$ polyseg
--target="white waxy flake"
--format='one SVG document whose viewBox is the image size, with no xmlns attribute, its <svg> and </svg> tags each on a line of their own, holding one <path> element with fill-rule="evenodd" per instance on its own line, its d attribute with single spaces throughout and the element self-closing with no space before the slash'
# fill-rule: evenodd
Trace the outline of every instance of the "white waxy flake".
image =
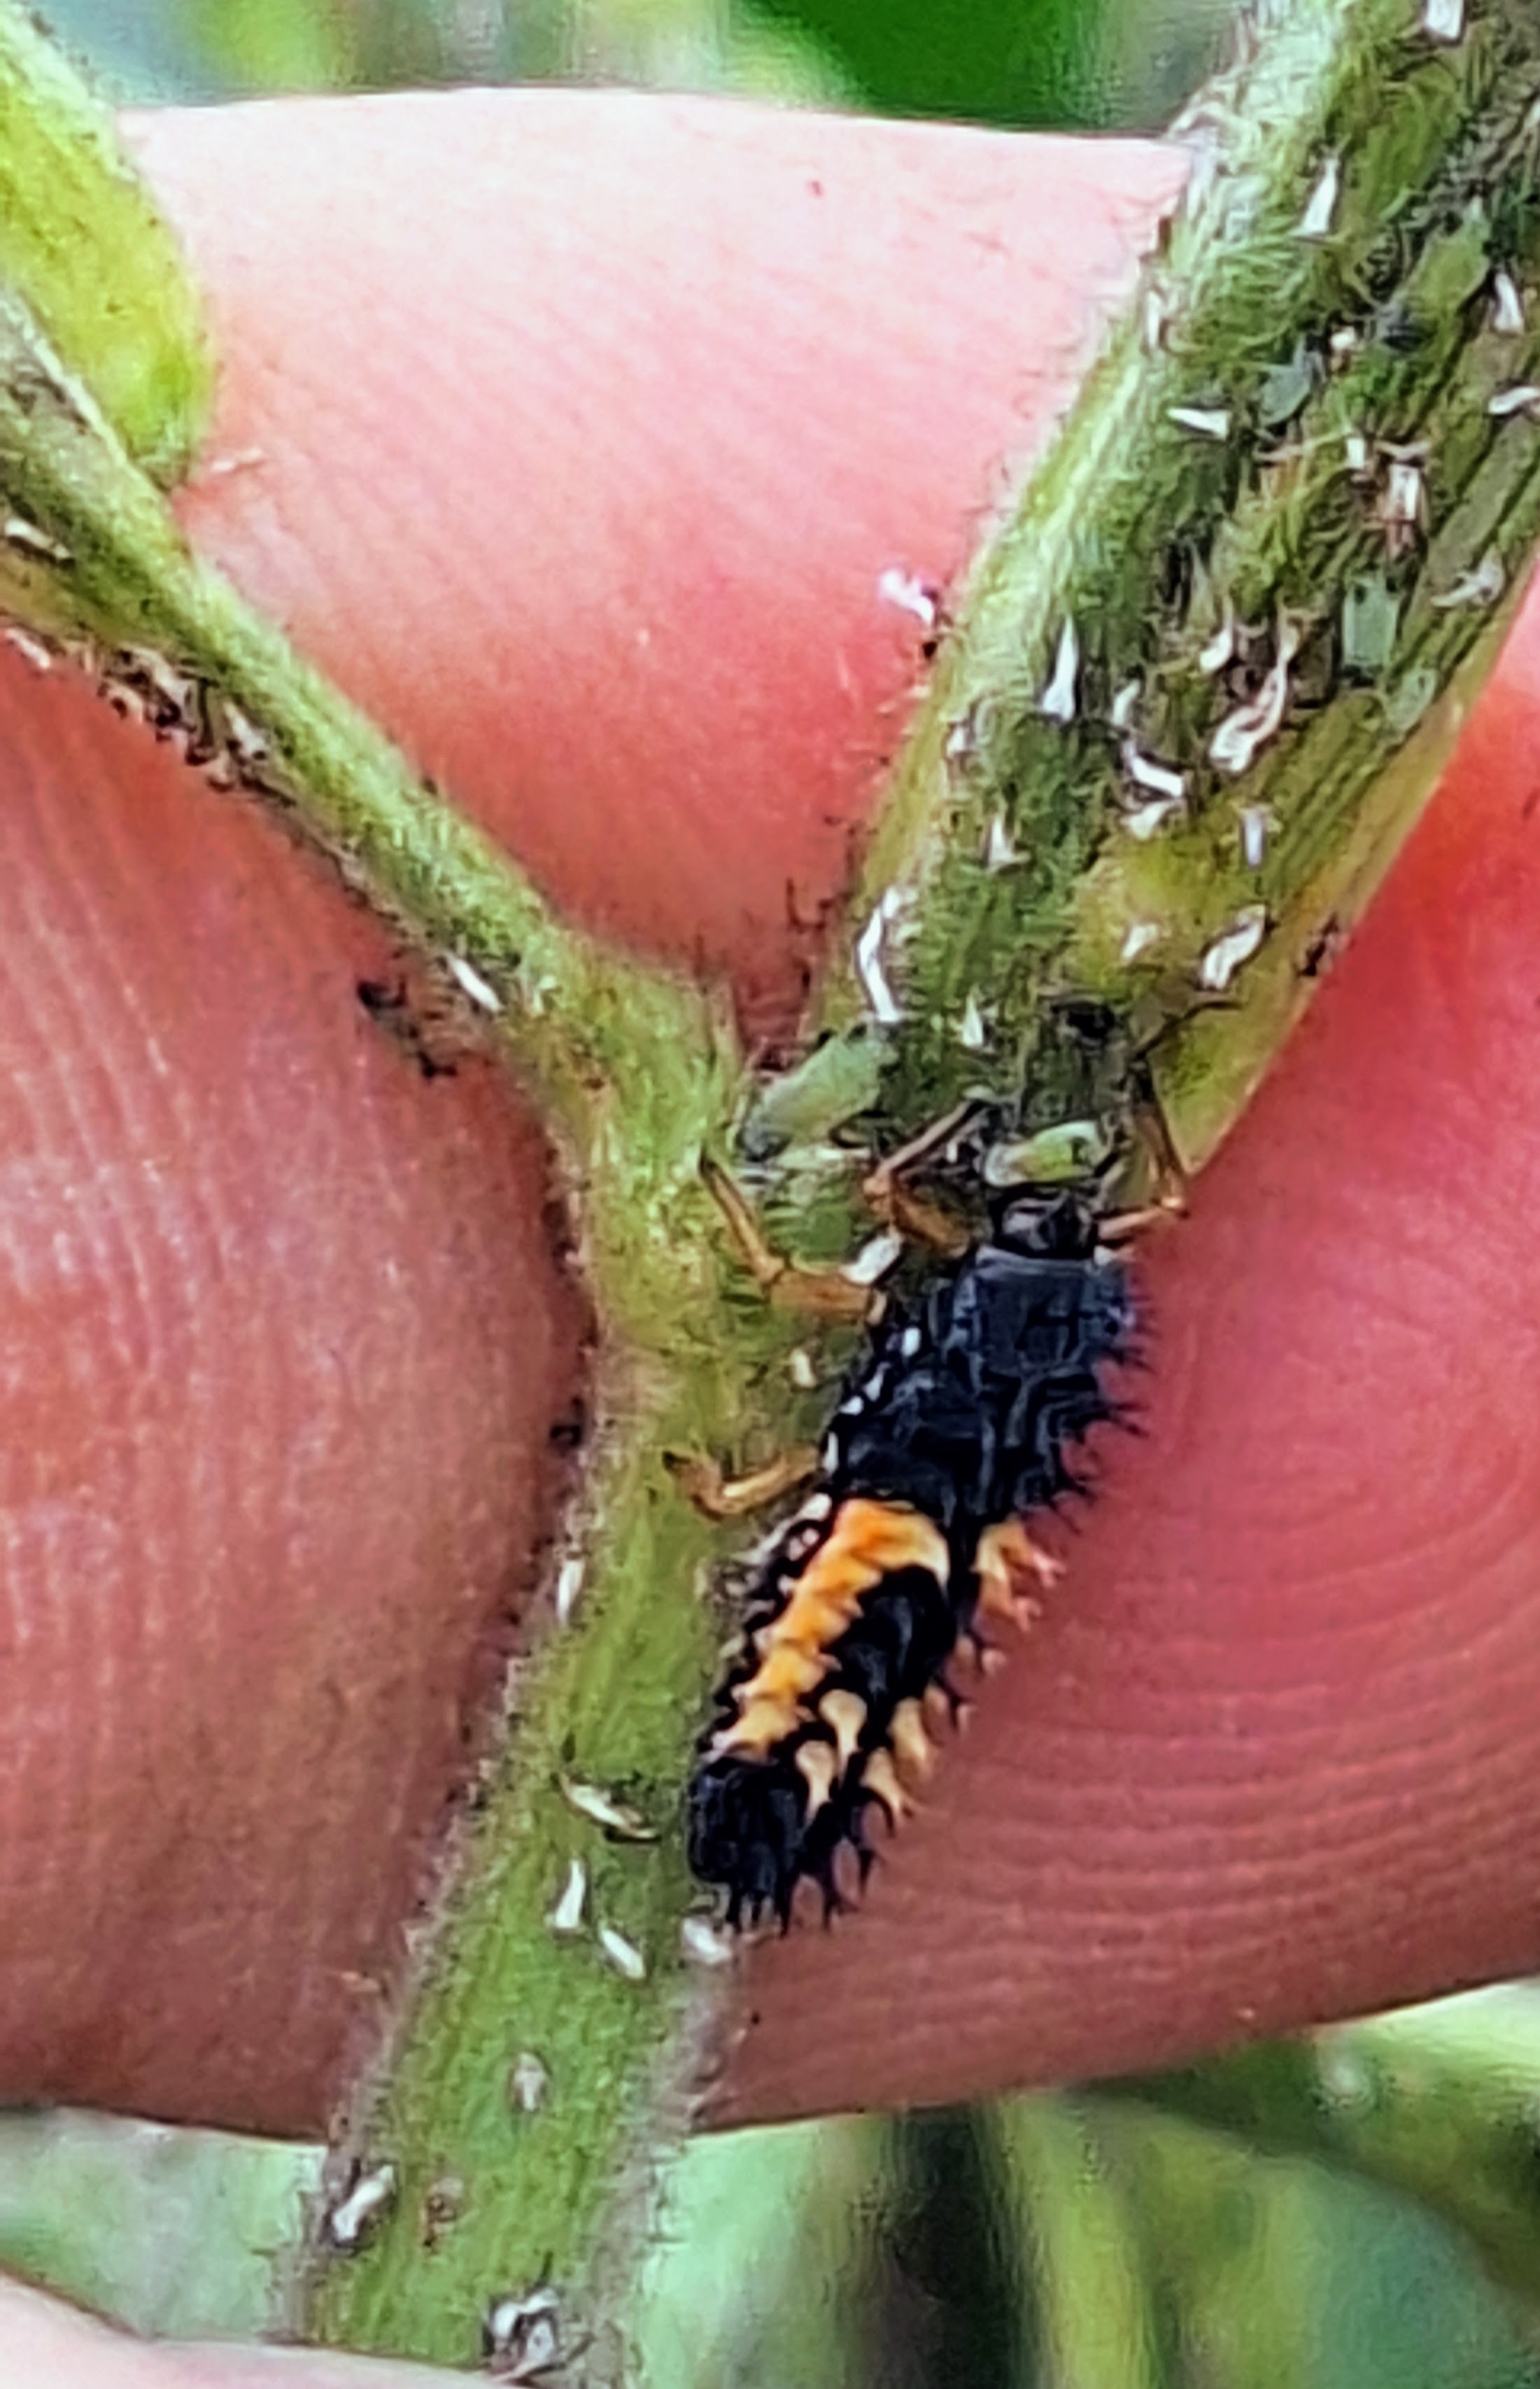
<svg viewBox="0 0 1540 2389">
<path fill-rule="evenodd" d="M 1199 652 L 1198 662 L 1201 672 L 1206 676 L 1212 676 L 1225 668 L 1236 653 L 1236 627 L 1232 612 L 1227 607 L 1223 620 Z"/>
<path fill-rule="evenodd" d="M 45 643 L 19 625 L 10 625 L 5 631 L 6 641 L 39 673 L 47 673 L 52 670 L 54 659 L 52 652 Z"/>
<path fill-rule="evenodd" d="M 267 463 L 267 454 L 261 447 L 253 445 L 212 457 L 202 468 L 201 479 L 218 479 L 252 469 Z"/>
<path fill-rule="evenodd" d="M 1540 384 L 1525 383 L 1512 386 L 1497 392 L 1489 400 L 1487 411 L 1492 417 L 1505 419 L 1520 413 L 1536 414 L 1540 409 Z"/>
<path fill-rule="evenodd" d="M 842 1268 L 840 1272 L 846 1280 L 859 1286 L 872 1286 L 894 1267 L 903 1255 L 905 1239 L 896 1233 L 885 1231 L 870 1239 Z"/>
<path fill-rule="evenodd" d="M 1241 968 L 1256 954 L 1266 936 L 1267 922 L 1266 907 L 1259 904 L 1243 907 L 1228 928 L 1204 952 L 1198 974 L 1203 988 L 1215 992 L 1225 992 Z"/>
<path fill-rule="evenodd" d="M 685 1916 L 681 1926 L 681 1951 L 687 1962 L 707 1969 L 720 1969 L 732 1964 L 736 1952 L 732 1937 L 700 1916 Z"/>
<path fill-rule="evenodd" d="M 903 1018 L 903 1012 L 887 979 L 882 952 L 887 927 L 902 908 L 903 899 L 891 888 L 874 908 L 858 940 L 855 952 L 856 966 L 872 1015 L 880 1026 L 893 1026 Z"/>
<path fill-rule="evenodd" d="M 1494 331 L 1508 338 L 1521 335 L 1525 328 L 1525 316 L 1521 294 L 1511 274 L 1500 269 L 1494 276 L 1493 288 L 1494 299 L 1492 323 Z"/>
<path fill-rule="evenodd" d="M 1346 434 L 1344 440 L 1344 456 L 1349 472 L 1355 475 L 1364 475 L 1369 468 L 1369 445 L 1368 438 L 1362 431 L 1353 430 Z"/>
<path fill-rule="evenodd" d="M 1146 287 L 1142 297 L 1141 313 L 1141 330 L 1143 344 L 1148 353 L 1155 354 L 1164 347 L 1171 313 L 1170 301 L 1166 293 L 1152 281 Z"/>
<path fill-rule="evenodd" d="M 57 564 L 67 564 L 71 560 L 70 550 L 25 517 L 7 513 L 0 526 L 6 542 L 23 552 Z"/>
<path fill-rule="evenodd" d="M 503 1008 L 502 1001 L 497 992 L 465 958 L 452 952 L 444 956 L 447 968 L 460 989 L 469 1001 L 490 1015 L 500 1014 Z"/>
<path fill-rule="evenodd" d="M 1424 0 L 1420 22 L 1423 33 L 1431 39 L 1446 44 L 1459 43 L 1464 32 L 1465 0 Z"/>
<path fill-rule="evenodd" d="M 587 1872 L 580 1859 L 574 1859 L 570 1861 L 566 1878 L 560 1895 L 545 1919 L 548 1929 L 557 1936 L 571 1936 L 581 1930 L 588 1888 Z"/>
<path fill-rule="evenodd" d="M 1228 440 L 1231 428 L 1231 415 L 1228 409 L 1177 405 L 1167 408 L 1167 416 L 1174 424 L 1199 436 L 1220 441 Z"/>
<path fill-rule="evenodd" d="M 1381 520 L 1392 530 L 1414 530 L 1421 523 L 1424 503 L 1424 481 L 1420 465 L 1413 459 L 1397 459 L 1391 462 L 1381 509 Z"/>
<path fill-rule="evenodd" d="M 525 2388 L 552 2375 L 563 2364 L 559 2306 L 554 2292 L 543 2287 L 523 2296 L 510 2295 L 498 2299 L 489 2310 L 484 2327 L 486 2352 L 490 2370 L 499 2381 Z"/>
<path fill-rule="evenodd" d="M 787 1374 L 794 1386 L 802 1392 L 815 1390 L 818 1382 L 817 1372 L 810 1353 L 804 1347 L 797 1347 L 787 1356 Z"/>
<path fill-rule="evenodd" d="M 1038 712 L 1045 717 L 1067 725 L 1075 719 L 1077 708 L 1076 685 L 1079 663 L 1078 643 L 1073 618 L 1066 618 L 1060 636 L 1052 675 L 1038 701 Z"/>
<path fill-rule="evenodd" d="M 1021 859 L 1002 816 L 997 812 L 991 818 L 986 835 L 984 856 L 986 868 L 993 874 L 1015 865 Z"/>
<path fill-rule="evenodd" d="M 986 1041 L 986 1025 L 975 994 L 969 992 L 956 1032 L 959 1043 L 967 1050 L 978 1051 L 983 1049 Z"/>
<path fill-rule="evenodd" d="M 1141 683 L 1136 677 L 1123 683 L 1115 693 L 1112 700 L 1109 718 L 1114 728 L 1120 732 L 1126 732 L 1132 725 L 1141 691 Z"/>
<path fill-rule="evenodd" d="M 1139 843 L 1148 842 L 1165 827 L 1181 816 L 1185 809 L 1180 797 L 1158 797 L 1136 807 L 1123 815 L 1121 827 Z"/>
<path fill-rule="evenodd" d="M 555 1613 L 558 1625 L 565 1629 L 572 1623 L 582 1591 L 586 1572 L 585 1564 L 581 1556 L 574 1554 L 564 1560 L 557 1574 L 554 1597 Z"/>
<path fill-rule="evenodd" d="M 1261 803 L 1242 807 L 1238 816 L 1242 857 L 1246 868 L 1254 872 L 1261 869 L 1273 823 L 1273 817 L 1268 808 Z"/>
<path fill-rule="evenodd" d="M 222 709 L 224 735 L 237 763 L 244 767 L 250 767 L 265 760 L 270 750 L 267 738 L 237 706 L 224 699 Z"/>
<path fill-rule="evenodd" d="M 519 2052 L 510 2070 L 508 2081 L 510 2102 L 519 2112 L 528 2114 L 536 2114 L 543 2105 L 550 2088 L 550 2073 L 539 2055 L 529 2050 Z"/>
<path fill-rule="evenodd" d="M 1495 548 L 1489 548 L 1474 569 L 1460 575 L 1448 590 L 1434 597 L 1432 602 L 1438 610 L 1448 610 L 1467 606 L 1487 606 L 1495 602 L 1503 594 L 1506 584 L 1506 575 L 1501 557 Z"/>
<path fill-rule="evenodd" d="M 1186 801 L 1187 779 L 1185 773 L 1143 754 L 1130 740 L 1125 742 L 1121 754 L 1123 768 L 1136 786 L 1150 794 L 1177 803 Z"/>
<path fill-rule="evenodd" d="M 885 568 L 879 577 L 877 587 L 880 599 L 914 618 L 928 631 L 934 630 L 939 618 L 939 603 L 935 591 L 917 576 L 897 566 Z"/>
<path fill-rule="evenodd" d="M 601 1787 L 562 1776 L 559 1786 L 569 1808 L 619 1839 L 634 1842 L 649 1842 L 656 1838 L 655 1831 L 639 1812 Z"/>
<path fill-rule="evenodd" d="M 1341 159 L 1333 153 L 1325 160 L 1297 229 L 1299 236 L 1305 239 L 1320 239 L 1326 237 L 1331 230 L 1341 188 Z"/>
<path fill-rule="evenodd" d="M 1299 631 L 1287 620 L 1280 626 L 1277 658 L 1255 699 L 1231 712 L 1215 729 L 1209 745 L 1210 760 L 1219 768 L 1237 777 L 1247 769 L 1261 747 L 1274 737 L 1281 724 L 1287 702 L 1289 668 L 1299 644 Z"/>
<path fill-rule="evenodd" d="M 617 1928 L 608 1924 L 600 1926 L 597 1935 L 598 1945 L 608 1963 L 627 1980 L 639 1984 L 646 1979 L 647 1970 L 645 1960 L 638 1947 Z"/>
<path fill-rule="evenodd" d="M 1126 933 L 1120 952 L 1119 961 L 1126 966 L 1131 965 L 1160 942 L 1161 933 L 1159 926 L 1152 921 L 1132 923 Z"/>
<path fill-rule="evenodd" d="M 361 2175 L 342 2199 L 326 2215 L 324 2227 L 325 2238 L 337 2250 L 350 2253 L 360 2248 L 372 2224 L 392 2204 L 397 2194 L 398 2178 L 394 2165 L 387 2162 Z"/>
</svg>

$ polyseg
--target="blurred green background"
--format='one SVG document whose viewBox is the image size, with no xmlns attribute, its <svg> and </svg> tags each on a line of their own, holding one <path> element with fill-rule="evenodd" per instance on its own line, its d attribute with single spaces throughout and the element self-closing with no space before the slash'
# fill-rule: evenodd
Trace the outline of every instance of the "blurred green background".
<svg viewBox="0 0 1540 2389">
<path fill-rule="evenodd" d="M 1540 1995 L 1521 1985 L 1133 2086 L 1002 2102 L 988 2109 L 747 2134 L 692 2148 L 674 2171 L 647 2279 L 637 2364 L 648 2389 L 1540 2389 Z M 1222 50 L 1234 0 L 44 0 L 43 16 L 112 96 L 141 102 L 532 79 L 628 83 L 1024 126 L 1150 131 L 1162 125 Z M 320 2152 L 104 2118 L 28 2113 L 0 2119 L 0 2263 L 147 2331 L 248 2335 L 277 2322 L 281 2262 L 319 2178 Z"/>
<path fill-rule="evenodd" d="M 272 90 L 391 88 L 433 83 L 541 79 L 621 81 L 672 88 L 721 89 L 1012 126 L 1073 124 L 1103 128 L 1158 129 L 1219 52 L 1235 0 L 43 0 L 44 18 L 123 97 L 206 100 Z"/>
</svg>

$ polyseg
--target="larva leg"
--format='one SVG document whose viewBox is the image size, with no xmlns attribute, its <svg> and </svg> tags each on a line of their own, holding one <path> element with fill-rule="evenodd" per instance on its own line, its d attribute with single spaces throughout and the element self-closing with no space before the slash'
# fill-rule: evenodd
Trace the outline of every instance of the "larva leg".
<svg viewBox="0 0 1540 2389">
<path fill-rule="evenodd" d="M 718 1523 L 745 1517 L 772 1503 L 808 1482 L 818 1473 L 819 1454 L 813 1446 L 797 1445 L 760 1467 L 727 1478 L 717 1463 L 708 1457 L 684 1454 L 665 1454 L 665 1464 L 685 1496 L 705 1515 Z"/>
<path fill-rule="evenodd" d="M 720 1166 L 706 1157 L 702 1164 L 702 1175 L 723 1217 L 739 1257 L 771 1306 L 821 1318 L 865 1322 L 873 1316 L 880 1299 L 871 1286 L 859 1284 L 837 1269 L 807 1269 L 792 1261 L 770 1246 L 742 1191 Z"/>
<path fill-rule="evenodd" d="M 966 1225 L 937 1206 L 913 1194 L 903 1182 L 904 1174 L 955 1135 L 977 1111 L 977 1104 L 969 1100 L 953 1108 L 878 1164 L 863 1182 L 862 1197 L 883 1225 L 948 1258 L 961 1258 L 973 1241 Z"/>
</svg>

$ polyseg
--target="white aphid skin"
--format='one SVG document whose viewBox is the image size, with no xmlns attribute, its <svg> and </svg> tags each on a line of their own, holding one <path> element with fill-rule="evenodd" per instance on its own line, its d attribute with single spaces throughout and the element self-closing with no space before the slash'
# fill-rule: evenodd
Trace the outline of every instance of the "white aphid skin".
<svg viewBox="0 0 1540 2389">
<path fill-rule="evenodd" d="M 359 2176 L 343 2197 L 326 2212 L 323 2225 L 325 2239 L 338 2252 L 353 2253 L 362 2245 L 368 2231 L 394 2202 L 398 2187 L 396 2167 L 387 2161 Z"/>
<path fill-rule="evenodd" d="M 1131 727 L 1143 686 L 1138 678 L 1132 678 L 1121 685 L 1113 697 L 1110 708 L 1109 719 L 1113 727 L 1122 733 Z"/>
<path fill-rule="evenodd" d="M 817 1372 L 811 1356 L 806 1348 L 800 1346 L 793 1348 L 787 1359 L 787 1374 L 793 1386 L 802 1392 L 815 1390 L 818 1381 Z"/>
<path fill-rule="evenodd" d="M 986 1028 L 975 994 L 971 991 L 966 1000 L 956 1031 L 958 1041 L 966 1051 L 981 1051 L 986 1043 Z"/>
<path fill-rule="evenodd" d="M 1492 326 L 1495 332 L 1503 337 L 1518 337 L 1525 331 L 1525 315 L 1522 296 L 1511 274 L 1505 270 L 1498 270 L 1494 276 Z"/>
<path fill-rule="evenodd" d="M 1150 794 L 1178 802 L 1185 800 L 1188 784 L 1185 773 L 1141 753 L 1131 740 L 1126 740 L 1120 752 L 1123 768 L 1133 782 Z"/>
<path fill-rule="evenodd" d="M 1075 721 L 1077 709 L 1076 687 L 1079 661 L 1078 643 L 1073 618 L 1066 618 L 1060 637 L 1052 674 L 1038 701 L 1038 712 L 1044 717 L 1067 725 Z"/>
<path fill-rule="evenodd" d="M 991 816 L 986 840 L 984 858 L 986 868 L 993 874 L 1015 865 L 1021 859 L 1002 816 L 997 813 Z"/>
<path fill-rule="evenodd" d="M 1475 568 L 1459 575 L 1447 591 L 1432 598 L 1432 604 L 1439 611 L 1467 606 L 1489 606 L 1502 595 L 1506 585 L 1506 574 L 1500 555 L 1495 549 L 1488 549 Z"/>
<path fill-rule="evenodd" d="M 880 1026 L 894 1026 L 903 1018 L 903 1012 L 889 985 L 883 962 L 883 945 L 887 926 L 900 909 L 895 891 L 890 890 L 875 906 L 860 934 L 855 949 L 856 968 L 872 1016 Z"/>
<path fill-rule="evenodd" d="M 1236 627 L 1233 615 L 1227 605 L 1224 620 L 1200 650 L 1197 659 L 1200 671 L 1205 676 L 1211 677 L 1222 670 L 1232 658 L 1236 650 Z"/>
<path fill-rule="evenodd" d="M 562 1776 L 559 1788 L 572 1810 L 622 1839 L 634 1842 L 655 1840 L 655 1831 L 640 1813 L 601 1787 Z"/>
<path fill-rule="evenodd" d="M 1420 526 L 1424 509 L 1424 479 L 1420 465 L 1412 458 L 1392 460 L 1381 505 L 1381 520 L 1392 530 L 1414 530 Z"/>
<path fill-rule="evenodd" d="M 903 1332 L 899 1344 L 900 1356 L 907 1359 L 911 1358 L 920 1350 L 923 1340 L 922 1333 L 918 1326 L 911 1325 Z M 824 1495 L 825 1501 L 831 1498 Z"/>
<path fill-rule="evenodd" d="M 687 1962 L 710 1970 L 719 1970 L 733 1964 L 737 1948 L 732 1937 L 703 1917 L 690 1915 L 682 1919 L 680 1937 L 681 1954 Z"/>
<path fill-rule="evenodd" d="M 586 1576 L 586 1564 L 581 1556 L 574 1554 L 564 1560 L 558 1571 L 554 1597 L 555 1613 L 558 1625 L 564 1629 L 570 1627 L 576 1613 Z"/>
<path fill-rule="evenodd" d="M 225 699 L 221 701 L 225 736 L 239 765 L 248 768 L 263 760 L 269 753 L 269 742 L 241 709 Z"/>
<path fill-rule="evenodd" d="M 554 2291 L 543 2287 L 523 2295 L 509 2295 L 497 2299 L 488 2311 L 483 2328 L 488 2368 L 500 2381 L 512 2383 L 531 2383 L 555 2370 L 562 2362 L 559 2303 Z"/>
<path fill-rule="evenodd" d="M 0 530 L 6 542 L 23 552 L 59 565 L 72 561 L 70 550 L 25 517 L 8 513 L 0 525 Z"/>
<path fill-rule="evenodd" d="M 490 1015 L 500 1014 L 503 1009 L 502 1000 L 496 991 L 465 957 L 452 952 L 447 952 L 444 957 L 446 966 L 464 994 L 477 1007 Z"/>
<path fill-rule="evenodd" d="M 543 2106 L 550 2086 L 549 2071 L 537 2053 L 524 2050 L 518 2055 L 510 2070 L 508 2080 L 510 2103 L 522 2114 L 534 2114 Z"/>
<path fill-rule="evenodd" d="M 1494 394 L 1488 402 L 1487 414 L 1495 418 L 1505 419 L 1521 412 L 1534 415 L 1540 408 L 1540 384 L 1527 383 L 1511 386 Z"/>
<path fill-rule="evenodd" d="M 927 632 L 935 629 L 939 617 L 939 598 L 935 589 L 917 576 L 899 567 L 888 567 L 880 574 L 877 586 L 879 598 L 917 620 Z"/>
<path fill-rule="evenodd" d="M 905 1247 L 904 1238 L 895 1232 L 884 1231 L 873 1236 L 848 1260 L 842 1265 L 840 1274 L 858 1286 L 873 1286 L 902 1259 Z"/>
<path fill-rule="evenodd" d="M 1131 924 L 1126 933 L 1120 952 L 1119 960 L 1125 966 L 1132 965 L 1161 941 L 1161 930 L 1154 922 L 1145 921 Z"/>
<path fill-rule="evenodd" d="M 54 654 L 44 641 L 19 625 L 10 625 L 5 632 L 6 640 L 24 660 L 41 674 L 48 673 L 53 669 Z"/>
<path fill-rule="evenodd" d="M 943 755 L 948 766 L 961 772 L 971 763 L 993 730 L 998 711 L 996 700 L 987 696 L 979 696 L 972 699 L 962 713 L 951 722 L 944 743 Z"/>
<path fill-rule="evenodd" d="M 1140 843 L 1146 843 L 1184 813 L 1185 807 L 1180 797 L 1156 797 L 1123 814 L 1121 825 L 1126 833 Z"/>
<path fill-rule="evenodd" d="M 213 457 L 202 466 L 199 479 L 224 478 L 260 466 L 267 462 L 266 451 L 258 446 L 250 446 Z"/>
<path fill-rule="evenodd" d="M 1355 428 L 1344 435 L 1344 455 L 1347 470 L 1356 478 L 1368 472 L 1370 462 L 1369 443 L 1367 435 Z"/>
<path fill-rule="evenodd" d="M 1245 773 L 1262 747 L 1270 742 L 1281 726 L 1288 697 L 1290 666 L 1299 646 L 1300 633 L 1297 626 L 1286 620 L 1280 625 L 1276 660 L 1255 698 L 1232 711 L 1216 728 L 1209 743 L 1209 757 L 1216 766 L 1236 777 Z"/>
<path fill-rule="evenodd" d="M 1247 869 L 1254 872 L 1260 869 L 1265 859 L 1268 838 L 1273 824 L 1273 817 L 1267 807 L 1260 803 L 1242 807 L 1238 816 L 1242 857 Z"/>
<path fill-rule="evenodd" d="M 645 1959 L 638 1947 L 614 1926 L 605 1924 L 599 1926 L 596 1938 L 601 1951 L 610 1965 L 626 1980 L 639 1985 L 646 1979 L 647 1970 Z"/>
<path fill-rule="evenodd" d="M 825 1521 L 832 1515 L 834 1508 L 834 1498 L 827 1490 L 820 1488 L 808 1496 L 796 1514 L 797 1518 L 812 1522 Z"/>
<path fill-rule="evenodd" d="M 558 1936 L 571 1936 L 581 1931 L 588 1887 L 586 1869 L 580 1859 L 574 1858 L 569 1863 L 567 1875 L 561 1892 L 545 1920 L 549 1932 Z"/>
<path fill-rule="evenodd" d="M 1329 236 L 1331 230 L 1341 188 L 1341 159 L 1334 153 L 1326 158 L 1297 229 L 1299 238 L 1320 239 Z"/>
<path fill-rule="evenodd" d="M 1445 44 L 1457 44 L 1463 36 L 1465 19 L 1465 0 L 1424 0 L 1419 28 L 1428 38 Z"/>
<path fill-rule="evenodd" d="M 1205 951 L 1199 970 L 1200 982 L 1206 990 L 1222 993 L 1228 990 L 1239 970 L 1256 954 L 1265 939 L 1267 926 L 1266 907 L 1257 904 L 1242 908 L 1228 929 Z"/>
<path fill-rule="evenodd" d="M 1229 440 L 1233 419 L 1228 409 L 1174 405 L 1166 409 L 1168 419 L 1177 426 L 1199 436 L 1221 442 Z"/>
</svg>

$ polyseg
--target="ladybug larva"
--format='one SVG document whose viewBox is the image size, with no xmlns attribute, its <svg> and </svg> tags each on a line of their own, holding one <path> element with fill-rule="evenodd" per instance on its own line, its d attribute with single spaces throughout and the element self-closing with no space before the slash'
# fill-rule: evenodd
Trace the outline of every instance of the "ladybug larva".
<svg viewBox="0 0 1540 2389">
<path fill-rule="evenodd" d="M 771 1912 L 786 1923 L 799 1880 L 811 1877 L 831 1907 L 840 1904 L 834 1862 L 846 1844 L 868 1864 L 867 1811 L 874 1805 L 892 1824 L 909 1804 L 909 1785 L 933 1763 L 932 1731 L 955 1707 L 946 1671 L 961 1639 L 991 1616 L 1024 1618 L 1032 1610 L 1022 1579 L 1052 1580 L 1058 1566 L 1031 1537 L 1031 1517 L 1083 1486 L 1075 1450 L 1089 1429 L 1120 1414 L 1106 1373 L 1132 1356 L 1136 1312 L 1127 1275 L 1094 1199 L 1078 1187 L 1033 1195 L 1006 1204 L 986 1235 L 938 1269 L 914 1298 L 886 1306 L 841 1388 L 810 1491 L 757 1560 L 745 1599 L 743 1626 L 700 1750 L 688 1794 L 688 1853 L 695 1876 L 722 1894 L 732 1923 Z"/>
</svg>

